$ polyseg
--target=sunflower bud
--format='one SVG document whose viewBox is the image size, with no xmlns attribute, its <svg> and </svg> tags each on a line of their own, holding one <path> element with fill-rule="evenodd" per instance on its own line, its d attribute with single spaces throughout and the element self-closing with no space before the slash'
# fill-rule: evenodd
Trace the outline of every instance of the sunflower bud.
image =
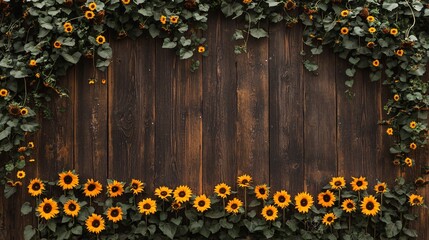
<svg viewBox="0 0 429 240">
<path fill-rule="evenodd" d="M 362 8 L 362 9 L 359 14 L 361 14 L 359 15 L 366 19 L 369 15 L 369 11 L 367 7 L 366 7 Z"/>
<path fill-rule="evenodd" d="M 196 0 L 185 0 L 184 3 L 184 7 L 189 10 L 194 10 L 196 8 L 197 4 Z"/>
</svg>

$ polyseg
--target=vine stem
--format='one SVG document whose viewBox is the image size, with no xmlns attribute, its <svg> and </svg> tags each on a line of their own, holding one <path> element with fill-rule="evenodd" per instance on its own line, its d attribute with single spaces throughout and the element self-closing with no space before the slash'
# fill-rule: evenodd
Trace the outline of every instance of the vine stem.
<svg viewBox="0 0 429 240">
<path fill-rule="evenodd" d="M 411 29 L 415 26 L 416 20 L 414 12 L 412 7 L 408 1 L 409 0 L 405 1 L 408 7 L 410 8 L 413 19 L 413 23 L 412 24 L 407 30 L 405 36 L 406 39 L 408 39 Z"/>
</svg>

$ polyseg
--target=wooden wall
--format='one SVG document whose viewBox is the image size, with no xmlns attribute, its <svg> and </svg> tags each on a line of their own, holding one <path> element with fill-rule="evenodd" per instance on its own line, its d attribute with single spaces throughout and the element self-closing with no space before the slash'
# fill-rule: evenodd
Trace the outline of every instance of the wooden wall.
<svg viewBox="0 0 429 240">
<path fill-rule="evenodd" d="M 304 190 L 316 194 L 333 176 L 344 175 L 349 181 L 351 176 L 366 176 L 372 186 L 379 179 L 392 183 L 399 173 L 391 164 L 392 159 L 388 151 L 390 141 L 383 128 L 376 123 L 383 118 L 383 106 L 390 93 L 378 82 L 370 82 L 366 72 L 358 72 L 353 89 L 355 97 L 349 98 L 345 93 L 345 63 L 328 50 L 314 60 L 319 64 L 318 77 L 303 68 L 300 52 L 303 48 L 300 26 L 289 29 L 283 25 L 269 26 L 269 38 L 257 40 L 249 39 L 247 54 L 234 55 L 234 43 L 231 39 L 236 23 L 221 16 L 213 15 L 209 23 L 209 30 L 206 34 L 209 56 L 199 58 L 202 63 L 198 71 L 190 74 L 191 61 L 180 61 L 173 51 L 161 48 L 162 42 L 146 37 L 136 40 L 110 40 L 114 53 L 111 65 L 106 73 L 95 73 L 89 60 L 84 60 L 71 70 L 60 84 L 70 90 L 70 98 L 57 98 L 52 101 L 53 120 L 43 119 L 41 131 L 34 139 L 37 146 L 37 162 L 27 168 L 29 178 L 37 176 L 49 180 L 57 179 L 57 172 L 76 168 L 81 179 L 94 178 L 103 181 L 107 178 L 127 181 L 132 177 L 143 179 L 150 193 L 156 186 L 187 184 L 197 193 L 212 193 L 214 185 L 222 181 L 234 185 L 237 175 L 252 174 L 256 183 L 268 183 L 274 190 L 283 188 L 294 194 Z M 23 226 L 32 222 L 31 217 L 20 217 L 20 207 L 27 195 L 24 187 L 10 200 L 0 199 L 0 239 L 21 239 Z M 404 173 L 412 180 L 421 165 L 429 164 L 428 151 L 423 149 L 417 157 L 417 167 Z M 420 239 L 429 239 L 427 211 L 422 211 L 419 229 Z M 88 79 L 96 74 L 98 79 L 94 85 L 88 84 Z M 425 198 L 429 199 L 429 192 L 424 189 Z M 106 85 L 100 79 L 107 79 Z"/>
</svg>

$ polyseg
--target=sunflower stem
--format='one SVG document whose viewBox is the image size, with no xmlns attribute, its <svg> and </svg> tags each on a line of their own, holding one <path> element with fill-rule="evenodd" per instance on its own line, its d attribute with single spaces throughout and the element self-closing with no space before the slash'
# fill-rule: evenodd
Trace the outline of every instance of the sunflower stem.
<svg viewBox="0 0 429 240">
<path fill-rule="evenodd" d="M 223 206 L 223 210 L 225 213 L 225 198 L 222 198 Z"/>
<path fill-rule="evenodd" d="M 245 187 L 244 190 L 244 197 L 245 211 L 245 215 L 247 218 L 247 187 Z"/>
<path fill-rule="evenodd" d="M 283 211 L 282 218 L 283 225 L 285 225 L 285 208 L 282 208 Z"/>
<path fill-rule="evenodd" d="M 348 229 L 350 233 L 351 231 L 351 214 L 349 214 L 348 221 Z"/>
<path fill-rule="evenodd" d="M 338 194 L 338 206 L 341 207 L 341 189 L 339 189 Z"/>
</svg>

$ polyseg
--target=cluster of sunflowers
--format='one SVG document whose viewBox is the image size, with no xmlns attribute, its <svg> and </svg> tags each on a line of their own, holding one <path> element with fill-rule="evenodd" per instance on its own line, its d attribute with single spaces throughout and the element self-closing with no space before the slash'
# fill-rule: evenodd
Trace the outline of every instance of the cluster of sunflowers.
<svg viewBox="0 0 429 240">
<path fill-rule="evenodd" d="M 311 194 L 307 192 L 300 192 L 293 197 L 285 190 L 278 190 L 270 197 L 270 188 L 265 184 L 253 185 L 253 178 L 248 175 L 242 175 L 237 178 L 238 191 L 233 191 L 232 187 L 225 183 L 220 183 L 214 187 L 214 194 L 207 196 L 206 194 L 194 195 L 190 187 L 183 185 L 172 188 L 161 186 L 155 189 L 153 196 L 145 191 L 145 184 L 137 179 L 132 179 L 129 184 L 115 180 L 108 180 L 106 188 L 106 197 L 100 197 L 104 186 L 98 181 L 89 178 L 84 184 L 79 184 L 79 176 L 73 170 L 59 173 L 59 181 L 47 183 L 37 178 L 32 179 L 28 185 L 28 193 L 37 199 L 36 215 L 38 219 L 38 227 L 26 226 L 25 236 L 35 236 L 62 239 L 68 239 L 74 236 L 97 237 L 115 236 L 136 239 L 140 237 L 177 239 L 196 238 L 232 239 L 247 236 L 275 237 L 308 236 L 333 239 L 346 235 L 373 237 L 399 236 L 403 239 L 416 236 L 416 232 L 408 228 L 408 224 L 404 222 L 401 229 L 392 230 L 391 224 L 396 224 L 404 219 L 412 220 L 416 218 L 409 209 L 413 206 L 424 206 L 423 196 L 414 193 L 414 187 L 409 186 L 401 179 L 397 179 L 397 184 L 391 191 L 384 182 L 378 182 L 374 187 L 375 196 L 368 194 L 368 183 L 364 177 L 354 178 L 350 181 L 351 190 L 347 190 L 345 177 L 333 177 L 325 189 L 317 195 L 317 206 Z M 45 197 L 47 187 L 58 185 L 64 193 L 59 197 Z M 27 214 L 33 210 L 28 202 L 23 205 L 21 212 Z M 368 228 L 375 230 L 373 234 L 369 233 Z"/>
</svg>

